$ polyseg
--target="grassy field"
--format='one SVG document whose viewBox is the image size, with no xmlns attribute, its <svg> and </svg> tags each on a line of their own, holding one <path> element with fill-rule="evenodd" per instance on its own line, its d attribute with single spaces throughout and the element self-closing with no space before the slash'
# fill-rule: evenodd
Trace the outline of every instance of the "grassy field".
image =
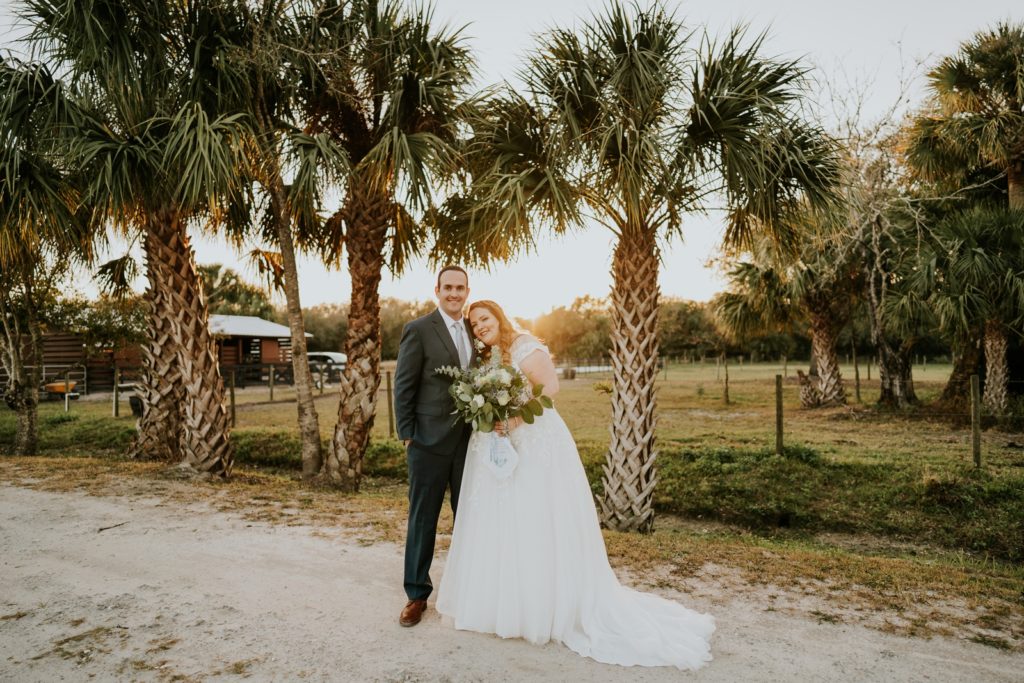
<svg viewBox="0 0 1024 683">
<path fill-rule="evenodd" d="M 754 586 L 782 586 L 826 595 L 837 619 L 884 613 L 877 626 L 908 633 L 958 633 L 998 647 L 1024 648 L 1024 434 L 989 427 L 983 434 L 983 468 L 973 467 L 967 422 L 925 410 L 894 414 L 863 404 L 817 411 L 800 410 L 794 365 L 784 386 L 785 455 L 774 456 L 774 376 L 783 369 L 776 365 L 730 366 L 729 404 L 724 403 L 722 373 L 711 365 L 672 365 L 659 381 L 659 439 L 658 532 L 645 538 L 607 532 L 608 549 L 619 566 L 636 571 L 654 584 L 710 567 L 727 568 L 739 591 Z M 360 496 L 310 490 L 295 480 L 298 454 L 294 403 L 266 404 L 267 389 L 251 387 L 237 392 L 237 475 L 228 483 L 209 483 L 236 508 L 289 509 L 335 515 L 345 509 L 384 538 L 401 538 L 405 502 L 403 450 L 389 434 L 383 399 L 367 464 L 368 480 Z M 7 477 L 85 488 L 125 471 L 135 477 L 155 477 L 153 466 L 119 458 L 135 427 L 125 400 L 121 418 L 112 418 L 109 399 L 74 401 L 68 415 L 58 403 L 41 408 L 42 457 L 10 459 Z M 594 491 L 600 493 L 600 467 L 608 441 L 610 376 L 597 374 L 564 382 L 557 405 L 577 439 Z M 950 367 L 914 368 L 918 393 L 926 401 L 939 394 Z M 325 442 L 332 432 L 337 404 L 330 387 L 317 402 Z M 0 443 L 10 443 L 15 425 L 12 413 L 0 411 Z M 877 381 L 862 381 L 862 399 L 872 402 L 878 395 Z M 290 389 L 277 387 L 275 398 L 286 398 Z"/>
</svg>

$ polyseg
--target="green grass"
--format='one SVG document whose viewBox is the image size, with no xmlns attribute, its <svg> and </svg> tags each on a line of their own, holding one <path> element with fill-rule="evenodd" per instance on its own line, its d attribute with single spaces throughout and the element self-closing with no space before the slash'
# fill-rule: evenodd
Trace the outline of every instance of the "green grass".
<svg viewBox="0 0 1024 683">
<path fill-rule="evenodd" d="M 730 403 L 725 405 L 715 365 L 672 365 L 659 387 L 657 510 L 691 519 L 721 522 L 768 537 L 806 538 L 823 533 L 870 534 L 901 542 L 971 553 L 975 556 L 1024 563 L 1024 449 L 1024 436 L 989 429 L 984 436 L 984 467 L 976 470 L 971 462 L 968 428 L 926 411 L 893 414 L 862 405 L 815 411 L 801 410 L 794 378 L 784 387 L 785 453 L 774 456 L 774 376 L 782 368 L 770 365 L 730 366 Z M 239 426 L 232 433 L 238 464 L 274 471 L 297 471 L 300 453 L 294 404 L 255 405 L 265 390 L 251 387 L 237 409 Z M 41 406 L 41 453 L 46 454 L 112 454 L 124 451 L 134 431 L 132 417 L 111 418 L 107 402 L 77 401 L 66 416 L 60 404 Z M 589 376 L 563 383 L 557 406 L 575 435 L 594 492 L 601 493 L 601 465 L 608 442 L 611 397 L 601 389 L 608 376 Z M 373 477 L 403 480 L 406 475 L 404 451 L 390 435 L 383 399 L 363 471 Z M 918 394 L 927 399 L 937 395 L 950 368 L 931 364 L 923 373 L 916 367 Z M 325 446 L 333 430 L 337 399 L 329 394 L 317 402 Z M 13 441 L 14 415 L 0 411 L 0 443 Z M 861 383 L 865 401 L 877 397 L 877 381 Z"/>
</svg>

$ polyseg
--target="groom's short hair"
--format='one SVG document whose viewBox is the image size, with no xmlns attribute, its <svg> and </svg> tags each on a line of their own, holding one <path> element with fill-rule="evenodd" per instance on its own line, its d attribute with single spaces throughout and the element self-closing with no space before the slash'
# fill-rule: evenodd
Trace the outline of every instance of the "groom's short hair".
<svg viewBox="0 0 1024 683">
<path fill-rule="evenodd" d="M 440 283 L 441 277 L 445 272 L 454 271 L 462 273 L 465 277 L 468 286 L 468 273 L 462 267 L 455 265 L 447 265 L 440 270 L 437 275 L 437 288 L 440 289 Z"/>
</svg>

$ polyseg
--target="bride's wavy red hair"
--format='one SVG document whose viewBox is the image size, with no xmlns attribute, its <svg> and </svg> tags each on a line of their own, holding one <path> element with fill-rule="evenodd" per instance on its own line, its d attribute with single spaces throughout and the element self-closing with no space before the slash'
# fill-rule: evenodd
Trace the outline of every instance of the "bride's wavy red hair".
<svg viewBox="0 0 1024 683">
<path fill-rule="evenodd" d="M 483 308 L 490 312 L 499 322 L 499 330 L 498 345 L 502 352 L 502 361 L 507 364 L 511 362 L 510 348 L 514 339 L 521 333 L 506 315 L 501 307 L 496 302 L 489 300 L 479 300 L 470 304 L 467 315 L 471 315 L 474 309 Z M 488 345 L 481 353 L 481 358 L 490 361 L 491 349 Z"/>
</svg>

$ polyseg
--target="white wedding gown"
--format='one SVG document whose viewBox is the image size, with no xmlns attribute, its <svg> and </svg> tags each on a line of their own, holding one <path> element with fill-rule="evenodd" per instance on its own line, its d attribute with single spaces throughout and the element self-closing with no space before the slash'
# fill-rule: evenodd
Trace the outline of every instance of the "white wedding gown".
<svg viewBox="0 0 1024 683">
<path fill-rule="evenodd" d="M 500 481 L 484 463 L 489 435 L 474 433 L 470 441 L 460 497 L 458 514 L 437 601 L 437 610 L 458 629 L 497 634 L 506 638 L 521 638 L 539 644 L 556 639 L 581 655 L 609 664 L 654 666 L 669 665 L 692 670 L 711 660 L 709 640 L 715 628 L 713 618 L 665 599 L 620 585 L 610 566 L 591 491 L 574 440 L 557 410 L 547 410 L 533 423 L 511 431 L 511 440 L 520 457 L 513 475 Z M 531 353 L 548 349 L 526 334 L 512 345 L 512 361 L 517 367 Z"/>
</svg>

